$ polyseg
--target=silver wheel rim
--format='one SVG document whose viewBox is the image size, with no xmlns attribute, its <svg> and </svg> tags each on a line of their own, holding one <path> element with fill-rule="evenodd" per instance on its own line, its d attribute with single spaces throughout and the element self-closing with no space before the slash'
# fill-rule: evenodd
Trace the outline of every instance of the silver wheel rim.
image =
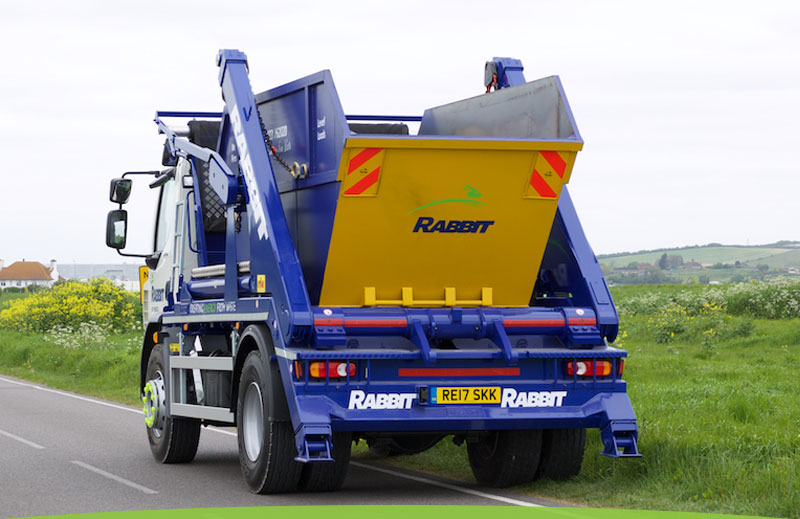
<svg viewBox="0 0 800 519">
<path fill-rule="evenodd" d="M 166 394 L 163 376 L 158 369 L 154 374 L 154 378 L 149 381 L 145 388 L 145 395 L 143 396 L 144 412 L 147 427 L 157 439 L 162 436 L 165 423 L 165 416 Z"/>
<path fill-rule="evenodd" d="M 264 436 L 263 403 L 260 388 L 256 382 L 251 382 L 246 391 L 243 408 L 242 427 L 243 440 L 246 454 L 248 458 L 251 462 L 255 462 L 259 455 L 262 447 Z"/>
</svg>

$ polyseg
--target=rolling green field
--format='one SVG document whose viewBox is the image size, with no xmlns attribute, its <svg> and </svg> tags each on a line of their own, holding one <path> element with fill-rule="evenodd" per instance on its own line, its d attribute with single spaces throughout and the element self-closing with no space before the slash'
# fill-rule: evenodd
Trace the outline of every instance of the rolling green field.
<svg viewBox="0 0 800 519">
<path fill-rule="evenodd" d="M 766 258 L 758 262 L 769 265 L 772 268 L 795 267 L 800 266 L 800 250 L 796 249 Z"/>
<path fill-rule="evenodd" d="M 705 265 L 712 265 L 718 263 L 733 264 L 737 261 L 755 266 L 759 264 L 766 264 L 772 267 L 800 267 L 800 250 L 796 248 L 755 247 L 735 246 L 721 246 L 717 247 L 698 247 L 667 250 L 621 255 L 598 255 L 598 262 L 613 267 L 624 267 L 633 262 L 656 264 L 663 254 L 682 256 L 684 262 L 695 261 Z"/>
<path fill-rule="evenodd" d="M 800 283 L 750 283 L 728 287 L 682 286 L 678 285 L 614 287 L 613 295 L 621 313 L 620 345 L 630 353 L 624 374 L 639 421 L 641 459 L 611 459 L 600 456 L 599 432 L 590 430 L 582 472 L 566 483 L 541 480 L 516 487 L 516 491 L 566 502 L 596 506 L 725 513 L 800 518 L 800 399 L 796 399 L 800 362 Z M 109 332 L 96 338 L 90 331 L 32 333 L 0 328 L 0 372 L 52 386 L 137 405 L 139 331 Z M 473 483 L 465 448 L 445 439 L 432 449 L 417 455 L 386 458 L 384 462 Z M 372 457 L 362 441 L 353 452 L 358 459 Z"/>
</svg>

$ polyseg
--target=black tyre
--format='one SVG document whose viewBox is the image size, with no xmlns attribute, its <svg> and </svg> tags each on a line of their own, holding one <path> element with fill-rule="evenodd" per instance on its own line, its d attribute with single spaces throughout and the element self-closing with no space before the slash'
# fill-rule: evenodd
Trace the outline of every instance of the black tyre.
<svg viewBox="0 0 800 519">
<path fill-rule="evenodd" d="M 480 485 L 498 488 L 506 487 L 531 481 L 536 476 L 541 451 L 542 437 L 542 430 L 513 430 L 511 431 L 495 431 L 481 437 L 475 442 L 467 444 L 470 465 L 476 479 Z"/>
<path fill-rule="evenodd" d="M 434 434 L 430 435 L 401 435 L 388 438 L 378 438 L 368 439 L 367 442 L 370 452 L 375 456 L 384 457 L 400 455 L 407 455 L 419 453 L 429 449 L 439 442 L 442 437 L 441 435 Z"/>
<path fill-rule="evenodd" d="M 333 434 L 332 455 L 334 462 L 316 462 L 304 464 L 298 486 L 298 490 L 309 492 L 325 492 L 338 490 L 344 483 L 350 463 L 352 436 L 350 432 L 338 432 Z"/>
<path fill-rule="evenodd" d="M 564 480 L 579 474 L 584 456 L 586 433 L 586 429 L 552 429 L 543 431 L 542 452 L 538 471 L 536 477 L 537 479 L 542 477 L 554 480 Z"/>
<path fill-rule="evenodd" d="M 157 411 L 153 414 L 151 424 L 147 428 L 147 434 L 153 456 L 159 463 L 184 463 L 192 461 L 196 454 L 199 441 L 201 425 L 199 420 L 184 418 L 173 418 L 165 416 L 165 404 L 166 392 L 162 351 L 162 344 L 156 344 L 151 351 L 148 361 L 146 375 L 147 384 L 142 392 L 151 399 L 145 405 L 151 404 Z"/>
<path fill-rule="evenodd" d="M 285 400 L 274 398 L 274 391 L 282 391 L 277 367 L 266 364 L 258 351 L 251 351 L 243 364 L 239 385 L 237 408 L 237 422 L 240 465 L 245 479 L 252 492 L 262 494 L 289 492 L 296 489 L 300 478 L 302 465 L 294 460 L 296 449 L 291 421 L 277 419 L 276 415 L 283 414 L 272 408 L 277 401 L 285 405 Z"/>
</svg>

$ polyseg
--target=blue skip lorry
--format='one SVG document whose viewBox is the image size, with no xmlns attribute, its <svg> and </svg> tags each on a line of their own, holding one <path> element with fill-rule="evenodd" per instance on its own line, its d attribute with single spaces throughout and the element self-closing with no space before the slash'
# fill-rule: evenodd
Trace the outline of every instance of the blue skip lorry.
<svg viewBox="0 0 800 519">
<path fill-rule="evenodd" d="M 345 481 L 352 443 L 365 440 L 373 452 L 384 455 L 422 452 L 447 436 L 465 445 L 477 483 L 500 488 L 541 478 L 564 479 L 580 472 L 587 428 L 599 428 L 606 457 L 638 457 L 636 419 L 622 379 L 626 352 L 611 346 L 618 333 L 618 316 L 605 280 L 582 229 L 566 186 L 582 141 L 558 76 L 525 82 L 521 61 L 497 57 L 485 64 L 485 94 L 425 110 L 422 116 L 344 115 L 330 72 L 325 70 L 258 94 L 252 92 L 244 53 L 225 49 L 216 56 L 224 106 L 221 112 L 157 112 L 155 122 L 165 138 L 160 170 L 128 172 L 111 181 L 110 200 L 120 207 L 108 213 L 106 243 L 121 254 L 145 258 L 140 270 L 144 326 L 140 385 L 147 435 L 155 459 L 162 463 L 190 462 L 195 456 L 202 426 L 236 426 L 241 470 L 250 489 L 257 493 L 336 490 Z M 152 254 L 126 254 L 127 210 L 134 178 L 143 177 L 158 195 Z"/>
</svg>

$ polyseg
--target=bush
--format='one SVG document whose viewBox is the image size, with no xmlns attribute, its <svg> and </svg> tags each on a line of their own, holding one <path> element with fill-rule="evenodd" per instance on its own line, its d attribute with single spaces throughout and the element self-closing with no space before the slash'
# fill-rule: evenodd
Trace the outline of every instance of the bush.
<svg viewBox="0 0 800 519">
<path fill-rule="evenodd" d="M 141 306 L 138 295 L 128 292 L 105 279 L 95 279 L 88 283 L 72 281 L 56 284 L 50 289 L 45 289 L 22 299 L 10 301 L 7 307 L 0 311 L 0 327 L 9 330 L 44 332 L 55 329 L 80 331 L 82 323 L 95 323 L 112 331 L 123 331 L 138 327 L 141 321 Z"/>
<path fill-rule="evenodd" d="M 740 283 L 730 286 L 726 292 L 728 312 L 733 315 L 747 315 L 760 318 L 775 319 L 800 317 L 800 282 L 781 277 L 770 281 L 753 281 L 746 283 Z"/>
<path fill-rule="evenodd" d="M 656 343 L 663 344 L 669 343 L 674 340 L 676 335 L 680 335 L 687 331 L 686 323 L 692 317 L 687 314 L 686 308 L 674 303 L 670 304 L 660 309 L 658 315 L 648 320 L 648 326 L 653 330 L 653 339 Z"/>
<path fill-rule="evenodd" d="M 671 302 L 658 310 L 657 314 L 648 318 L 647 325 L 648 329 L 652 334 L 654 342 L 661 344 L 668 344 L 679 339 L 698 339 L 703 347 L 703 356 L 708 358 L 716 352 L 716 345 L 718 341 L 736 337 L 748 337 L 754 332 L 754 324 L 748 319 L 740 317 L 734 317 L 725 313 L 725 307 L 715 302 L 704 302 L 702 306 L 688 307 L 675 302 Z M 698 299 L 692 298 L 684 298 L 691 300 L 696 303 Z"/>
<path fill-rule="evenodd" d="M 624 315 L 637 315 L 658 316 L 671 305 L 678 305 L 690 316 L 697 316 L 708 312 L 709 307 L 719 308 L 729 315 L 771 319 L 800 318 L 800 281 L 783 278 L 777 278 L 767 281 L 752 280 L 748 282 L 737 283 L 724 287 L 704 288 L 703 290 L 653 291 L 618 299 L 618 311 Z"/>
<path fill-rule="evenodd" d="M 714 288 L 700 291 L 694 290 L 682 290 L 675 293 L 669 293 L 654 291 L 624 299 L 619 300 L 617 306 L 620 313 L 630 315 L 660 315 L 671 306 L 678 306 L 687 316 L 696 316 L 706 313 L 710 310 L 726 309 L 726 302 L 724 291 Z"/>
</svg>

